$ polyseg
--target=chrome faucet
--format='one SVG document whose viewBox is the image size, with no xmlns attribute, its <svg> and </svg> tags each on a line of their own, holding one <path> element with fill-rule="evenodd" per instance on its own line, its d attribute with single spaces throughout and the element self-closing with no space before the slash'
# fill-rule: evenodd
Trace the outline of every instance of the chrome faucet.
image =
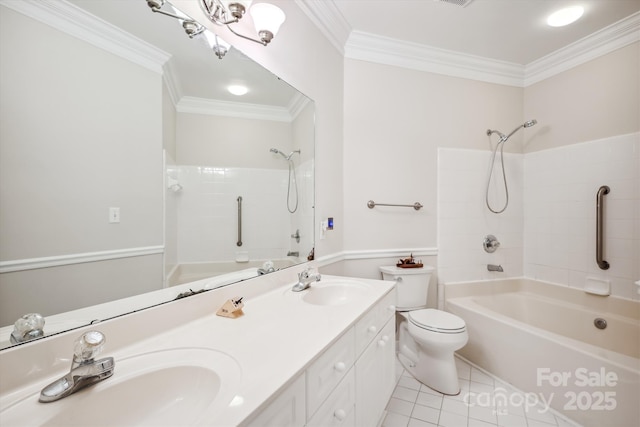
<svg viewBox="0 0 640 427">
<path fill-rule="evenodd" d="M 311 273 L 311 268 L 307 268 L 298 274 L 298 282 L 293 286 L 292 291 L 297 292 L 307 289 L 311 284 L 313 282 L 317 282 L 321 280 L 321 275 L 317 272 L 314 274 Z"/>
<path fill-rule="evenodd" d="M 102 351 L 105 341 L 105 337 L 101 332 L 95 331 L 89 331 L 76 340 L 74 346 L 74 354 L 71 366 L 70 372 L 61 378 L 48 385 L 42 389 L 39 400 L 41 402 L 50 402 L 58 400 L 68 396 L 83 388 L 94 384 L 112 376 L 114 372 L 115 363 L 112 357 L 95 360 L 94 357 Z"/>
</svg>

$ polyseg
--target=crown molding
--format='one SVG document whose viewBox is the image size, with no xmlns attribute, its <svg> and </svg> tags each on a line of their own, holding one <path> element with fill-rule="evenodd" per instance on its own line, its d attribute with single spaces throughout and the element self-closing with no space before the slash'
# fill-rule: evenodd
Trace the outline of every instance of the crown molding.
<svg viewBox="0 0 640 427">
<path fill-rule="evenodd" d="M 292 116 L 287 108 L 225 101 L 216 100 L 185 96 L 180 99 L 176 106 L 177 112 L 182 113 L 203 114 L 239 118 L 265 120 L 284 122 L 292 122 Z"/>
<path fill-rule="evenodd" d="M 609 26 L 537 60 L 526 65 L 525 72 L 524 87 L 528 86 L 614 51 L 640 40 L 640 11 Z"/>
<path fill-rule="evenodd" d="M 169 54 L 116 27 L 111 24 L 92 15 L 74 5 L 63 0 L 0 0 L 0 4 L 58 30 L 139 65 L 158 74 L 162 73 L 162 66 L 170 58 Z"/>
<path fill-rule="evenodd" d="M 291 100 L 288 106 L 288 110 L 293 121 L 304 109 L 307 105 L 311 102 L 309 98 L 299 92 L 297 92 Z"/>
<path fill-rule="evenodd" d="M 345 50 L 344 48 L 352 29 L 350 25 L 339 10 L 333 1 L 301 0 L 294 0 L 298 6 L 316 26 L 336 49 L 340 54 L 344 56 Z"/>
<path fill-rule="evenodd" d="M 177 77 L 177 71 L 175 70 L 174 61 L 168 60 L 163 66 L 163 72 L 162 77 L 168 92 L 171 101 L 174 106 L 176 106 L 181 98 L 183 93 L 181 85 L 179 80 Z"/>
<path fill-rule="evenodd" d="M 640 41 L 640 12 L 634 14 L 544 57 L 525 65 L 491 59 L 404 41 L 353 30 L 332 1 L 295 0 L 297 4 L 345 58 L 353 59 L 481 81 L 519 87 L 525 87 L 555 75 L 626 46 L 632 43 Z"/>
<path fill-rule="evenodd" d="M 345 47 L 345 57 L 347 58 L 424 71 L 451 76 L 514 86 L 522 86 L 524 78 L 524 66 L 504 61 L 499 61 L 481 57 L 399 40 L 353 30 Z"/>
</svg>

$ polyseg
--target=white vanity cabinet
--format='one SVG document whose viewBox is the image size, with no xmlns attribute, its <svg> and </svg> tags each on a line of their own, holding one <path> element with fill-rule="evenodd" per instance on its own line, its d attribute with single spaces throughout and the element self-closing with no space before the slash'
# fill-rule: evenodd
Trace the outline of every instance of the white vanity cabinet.
<svg viewBox="0 0 640 427">
<path fill-rule="evenodd" d="M 395 305 L 395 294 L 392 290 L 368 313 L 356 323 L 356 344 L 363 348 L 355 365 L 356 387 L 356 425 L 360 427 L 377 426 L 395 386 Z"/>
<path fill-rule="evenodd" d="M 296 426 L 319 427 L 373 427 L 379 424 L 387 402 L 393 391 L 395 383 L 395 295 L 393 289 L 343 332 L 338 339 L 313 361 L 294 383 L 276 397 L 273 402 L 247 425 L 252 427 L 265 426 L 292 427 Z M 300 403 L 304 402 L 304 408 L 300 408 Z M 301 420 L 301 414 L 307 414 Z"/>
<path fill-rule="evenodd" d="M 305 377 L 302 373 L 298 378 L 274 399 L 267 408 L 263 410 L 247 424 L 242 423 L 247 427 L 296 427 L 303 426 L 306 420 L 305 383 Z"/>
<path fill-rule="evenodd" d="M 395 352 L 395 322 L 389 320 L 355 364 L 356 388 L 356 425 L 361 427 L 378 425 L 380 419 L 384 412 L 386 404 L 394 390 L 395 384 L 394 360 Z"/>
</svg>

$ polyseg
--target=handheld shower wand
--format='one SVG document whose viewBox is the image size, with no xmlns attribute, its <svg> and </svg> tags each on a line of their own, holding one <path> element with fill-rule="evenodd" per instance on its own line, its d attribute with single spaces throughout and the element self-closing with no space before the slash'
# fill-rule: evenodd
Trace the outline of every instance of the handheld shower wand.
<svg viewBox="0 0 640 427">
<path fill-rule="evenodd" d="M 509 195 L 504 165 L 503 148 L 506 141 L 521 128 L 528 128 L 537 124 L 537 120 L 533 119 L 525 122 L 517 127 L 510 133 L 506 135 L 499 131 L 489 129 L 485 132 L 489 137 L 494 133 L 498 134 L 500 138 L 493 152 L 486 189 L 485 201 L 488 208 L 491 212 L 498 214 L 505 211 L 509 202 Z M 489 203 L 489 187 L 493 173 L 494 163 L 498 148 L 500 148 L 501 160 L 501 165 L 506 199 L 504 207 L 499 210 L 494 210 Z"/>
<path fill-rule="evenodd" d="M 292 159 L 293 154 L 297 153 L 300 154 L 300 150 L 296 150 L 292 151 L 289 155 L 286 155 L 281 151 L 275 148 L 271 148 L 270 152 L 281 155 L 288 163 L 289 169 L 288 183 L 287 196 L 287 208 L 290 213 L 294 213 L 297 211 L 298 203 L 298 193 L 297 182 L 295 172 L 295 166 Z M 295 192 L 295 203 L 292 209 L 289 205 L 291 192 L 292 180 Z"/>
</svg>

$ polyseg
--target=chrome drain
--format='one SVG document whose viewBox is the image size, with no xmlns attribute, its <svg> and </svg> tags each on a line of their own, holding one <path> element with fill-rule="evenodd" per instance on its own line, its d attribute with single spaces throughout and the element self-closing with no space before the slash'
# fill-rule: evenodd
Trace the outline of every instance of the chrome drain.
<svg viewBox="0 0 640 427">
<path fill-rule="evenodd" d="M 607 322 L 605 319 L 601 318 L 597 318 L 594 320 L 594 324 L 596 328 L 601 329 L 605 329 L 607 326 Z"/>
</svg>

